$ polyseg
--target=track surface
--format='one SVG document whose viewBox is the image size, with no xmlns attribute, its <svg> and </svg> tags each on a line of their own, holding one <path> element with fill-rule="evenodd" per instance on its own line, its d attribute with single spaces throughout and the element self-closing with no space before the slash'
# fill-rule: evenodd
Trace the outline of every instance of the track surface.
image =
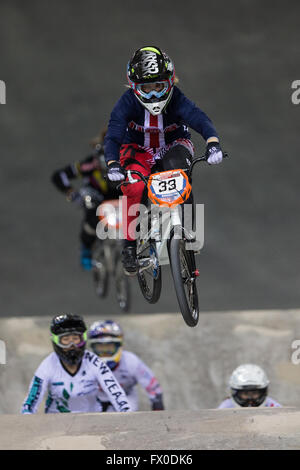
<svg viewBox="0 0 300 470">
<path fill-rule="evenodd" d="M 80 213 L 66 203 L 49 182 L 53 170 L 85 155 L 88 151 L 87 142 L 108 119 L 113 105 L 124 90 L 126 63 L 132 52 L 142 45 L 154 43 L 166 50 L 174 60 L 182 90 L 212 118 L 222 138 L 223 146 L 233 157 L 218 167 L 199 166 L 194 176 L 194 190 L 197 201 L 205 204 L 205 247 L 199 259 L 201 274 L 200 303 L 202 310 L 215 310 L 295 307 L 300 305 L 299 274 L 300 213 L 299 209 L 300 151 L 299 131 L 300 107 L 291 104 L 291 82 L 299 78 L 300 5 L 297 0 L 287 3 L 277 1 L 201 2 L 193 0 L 184 5 L 181 0 L 141 2 L 137 10 L 135 2 L 117 0 L 111 3 L 88 0 L 84 2 L 30 0 L 26 2 L 2 0 L 0 7 L 0 78 L 7 84 L 7 104 L 0 107 L 1 172 L 0 228 L 1 238 L 1 316 L 48 315 L 65 310 L 81 313 L 112 315 L 117 312 L 112 290 L 109 300 L 100 303 L 94 295 L 90 277 L 79 270 L 77 249 Z M 133 312 L 168 312 L 178 310 L 169 275 L 164 271 L 164 290 L 160 301 L 156 306 L 146 305 L 138 289 L 136 281 L 132 281 L 134 296 Z M 198 155 L 204 151 L 203 140 L 195 135 Z"/>
<path fill-rule="evenodd" d="M 172 413 L 164 411 L 123 414 L 119 413 L 102 415 L 90 414 L 64 414 L 57 416 L 0 416 L 0 449 L 11 450 L 122 450 L 158 449 L 167 450 L 210 450 L 242 450 L 246 449 L 259 450 L 300 450 L 300 413 L 299 409 L 271 409 L 257 410 L 241 409 L 243 410 L 225 410 L 177 411 Z M 152 457 L 147 456 L 149 462 Z"/>
</svg>

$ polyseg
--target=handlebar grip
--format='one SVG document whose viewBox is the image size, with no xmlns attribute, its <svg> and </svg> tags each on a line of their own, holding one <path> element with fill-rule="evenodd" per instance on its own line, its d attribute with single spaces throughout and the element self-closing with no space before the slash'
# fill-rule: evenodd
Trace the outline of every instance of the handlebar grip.
<svg viewBox="0 0 300 470">
<path fill-rule="evenodd" d="M 135 184 L 133 183 L 143 182 L 147 187 L 147 176 L 146 178 L 143 174 L 136 170 L 126 170 L 126 176 L 128 177 L 128 181 L 122 181 L 117 187 L 117 189 L 120 189 L 122 185 Z M 136 175 L 140 178 L 138 179 L 136 179 L 132 178 L 132 175 Z"/>
</svg>

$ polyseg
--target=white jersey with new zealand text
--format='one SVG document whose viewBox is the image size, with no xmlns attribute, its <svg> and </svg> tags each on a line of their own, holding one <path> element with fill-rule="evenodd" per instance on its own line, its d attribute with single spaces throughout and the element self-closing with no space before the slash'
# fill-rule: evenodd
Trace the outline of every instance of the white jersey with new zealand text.
<svg viewBox="0 0 300 470">
<path fill-rule="evenodd" d="M 102 406 L 98 397 L 100 386 L 106 399 L 110 401 L 115 411 L 132 411 L 128 400 L 124 391 L 110 368 L 96 355 L 86 349 L 79 369 L 75 375 L 70 374 L 63 366 L 57 354 L 53 352 L 45 358 L 36 371 L 29 388 L 29 392 L 22 406 L 22 413 L 27 414 L 36 413 L 46 392 L 48 394 L 45 407 L 45 413 L 74 412 L 102 412 Z"/>
<path fill-rule="evenodd" d="M 133 411 L 137 411 L 139 406 L 138 401 L 137 384 L 139 383 L 144 389 L 148 396 L 150 401 L 154 400 L 156 396 L 162 394 L 162 390 L 159 383 L 151 369 L 136 355 L 134 353 L 124 350 L 122 353 L 120 361 L 117 367 L 113 371 L 114 374 L 127 395 L 127 398 Z M 100 390 L 99 398 L 107 405 L 108 400 L 104 392 Z M 114 411 L 113 406 L 109 405 L 105 411 Z"/>
</svg>

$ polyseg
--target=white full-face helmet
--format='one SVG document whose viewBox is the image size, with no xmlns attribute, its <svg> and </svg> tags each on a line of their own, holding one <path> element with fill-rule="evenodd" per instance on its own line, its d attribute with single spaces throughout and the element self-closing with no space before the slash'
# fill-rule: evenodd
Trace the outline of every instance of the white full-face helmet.
<svg viewBox="0 0 300 470">
<path fill-rule="evenodd" d="M 263 369 L 257 365 L 253 364 L 243 364 L 235 369 L 232 374 L 229 381 L 229 385 L 231 389 L 232 397 L 239 406 L 246 407 L 258 407 L 265 401 L 268 391 L 269 380 Z"/>
</svg>

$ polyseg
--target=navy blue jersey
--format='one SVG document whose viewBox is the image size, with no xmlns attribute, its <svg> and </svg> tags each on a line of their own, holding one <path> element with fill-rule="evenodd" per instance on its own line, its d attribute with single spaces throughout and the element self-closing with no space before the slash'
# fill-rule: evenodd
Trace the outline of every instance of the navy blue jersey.
<svg viewBox="0 0 300 470">
<path fill-rule="evenodd" d="M 151 115 L 141 104 L 136 98 L 132 89 L 125 92 L 117 102 L 111 114 L 107 133 L 105 139 L 105 160 L 119 160 L 120 145 L 130 143 L 135 143 L 144 147 L 158 150 L 166 145 L 171 143 L 180 138 L 190 138 L 188 126 L 202 135 L 205 140 L 211 137 L 219 137 L 211 121 L 206 114 L 191 101 L 175 86 L 173 92 L 171 99 L 163 113 L 156 116 Z"/>
</svg>

